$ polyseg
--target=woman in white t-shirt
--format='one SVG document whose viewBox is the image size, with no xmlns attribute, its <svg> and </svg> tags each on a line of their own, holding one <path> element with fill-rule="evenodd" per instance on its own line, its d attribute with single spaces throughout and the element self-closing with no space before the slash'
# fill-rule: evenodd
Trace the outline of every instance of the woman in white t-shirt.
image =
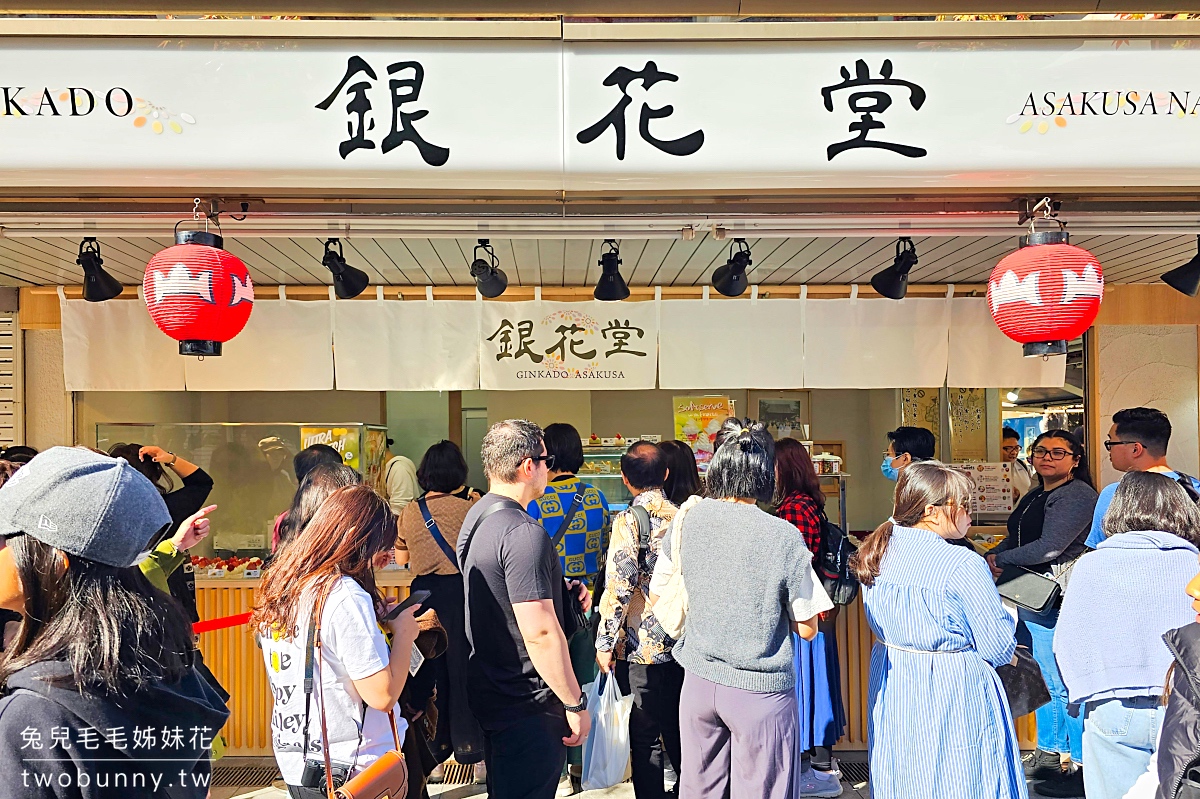
<svg viewBox="0 0 1200 799">
<path fill-rule="evenodd" d="M 393 640 L 390 647 L 381 622 L 392 605 L 384 602 L 374 582 L 373 563 L 387 557 L 396 539 L 396 519 L 385 500 L 369 486 L 354 485 L 334 491 L 266 573 L 259 588 L 251 624 L 259 639 L 273 696 L 272 735 L 277 762 L 292 799 L 325 798 L 324 763 L 320 710 L 323 693 L 330 753 L 336 784 L 358 773 L 395 746 L 387 713 L 393 710 L 401 737 L 408 728 L 396 703 L 404 687 L 418 628 L 413 607 L 385 625 Z M 313 658 L 313 693 L 308 702 L 304 691 L 305 665 L 314 601 L 324 597 L 320 628 L 320 659 Z M 318 779 L 313 768 L 305 769 L 305 761 L 320 768 Z"/>
</svg>

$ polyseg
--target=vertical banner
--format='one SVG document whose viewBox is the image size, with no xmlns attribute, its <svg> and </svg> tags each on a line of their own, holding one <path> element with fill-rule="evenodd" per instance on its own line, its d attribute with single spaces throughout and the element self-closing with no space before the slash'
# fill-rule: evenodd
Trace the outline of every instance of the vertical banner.
<svg viewBox="0 0 1200 799">
<path fill-rule="evenodd" d="M 950 388 L 949 393 L 949 417 L 951 432 L 951 461 L 955 463 L 976 462 L 987 461 L 987 413 L 986 390 L 978 388 Z"/>
<path fill-rule="evenodd" d="M 941 455 L 941 409 L 939 388 L 901 389 L 901 424 L 905 426 L 921 427 L 931 431 L 935 438 L 935 458 Z"/>
<path fill-rule="evenodd" d="M 537 389 L 581 390 L 646 389 L 655 388 L 658 356 L 658 327 L 654 302 L 581 302 L 569 303 L 535 301 L 527 302 L 484 302 L 480 338 L 480 389 L 522 390 Z"/>
</svg>

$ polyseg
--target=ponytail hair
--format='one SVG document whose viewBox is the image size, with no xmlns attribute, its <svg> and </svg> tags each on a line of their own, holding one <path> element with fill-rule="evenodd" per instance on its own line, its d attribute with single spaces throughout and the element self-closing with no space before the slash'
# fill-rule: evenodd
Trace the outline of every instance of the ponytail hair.
<svg viewBox="0 0 1200 799">
<path fill-rule="evenodd" d="M 718 499 L 750 498 L 763 502 L 771 502 L 775 489 L 775 443 L 767 429 L 761 422 L 731 417 L 723 423 L 716 439 L 716 450 L 707 470 L 705 496 Z"/>
<path fill-rule="evenodd" d="M 913 527 L 924 518 L 926 506 L 955 505 L 969 510 L 974 484 L 968 475 L 937 460 L 929 460 L 911 463 L 901 471 L 895 491 L 895 502 L 892 516 L 868 535 L 850 563 L 852 573 L 863 586 L 871 587 L 878 576 L 895 525 Z"/>
</svg>

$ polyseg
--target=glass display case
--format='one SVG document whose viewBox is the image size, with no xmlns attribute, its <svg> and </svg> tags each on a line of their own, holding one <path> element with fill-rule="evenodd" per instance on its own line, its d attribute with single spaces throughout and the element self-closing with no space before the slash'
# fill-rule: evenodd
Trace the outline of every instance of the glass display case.
<svg viewBox="0 0 1200 799">
<path fill-rule="evenodd" d="M 615 512 L 627 509 L 632 497 L 622 480 L 620 463 L 621 457 L 626 451 L 626 447 L 605 447 L 585 446 L 584 451 L 584 463 L 578 474 L 583 481 L 592 485 L 603 493 L 608 502 L 609 510 Z"/>
<path fill-rule="evenodd" d="M 105 423 L 97 425 L 97 449 L 108 451 L 119 442 L 159 446 L 201 467 L 212 477 L 214 486 L 207 503 L 219 506 L 212 514 L 212 535 L 191 552 L 197 556 L 267 555 L 275 518 L 290 506 L 297 485 L 292 458 L 298 451 L 315 444 L 327 444 L 341 453 L 345 463 L 363 474 L 364 481 L 383 492 L 383 470 L 388 458 L 386 427 L 359 423 L 337 424 L 294 423 L 223 423 L 167 424 Z M 181 480 L 167 469 L 177 489 Z"/>
</svg>

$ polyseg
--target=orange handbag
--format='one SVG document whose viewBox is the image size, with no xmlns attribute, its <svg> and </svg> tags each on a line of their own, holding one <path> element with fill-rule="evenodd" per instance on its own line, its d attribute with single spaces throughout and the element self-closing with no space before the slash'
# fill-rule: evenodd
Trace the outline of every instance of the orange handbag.
<svg viewBox="0 0 1200 799">
<path fill-rule="evenodd" d="M 329 749 L 327 745 L 328 737 L 322 685 L 319 695 L 322 736 L 322 748 L 325 764 L 326 787 L 328 799 L 407 799 L 408 787 L 408 768 L 401 751 L 401 743 L 393 710 L 388 712 L 395 748 L 387 752 L 363 771 L 349 780 L 339 788 L 335 788 Z M 321 638 L 320 634 L 321 614 L 324 602 L 322 598 L 314 609 L 316 624 L 314 643 L 320 663 Z"/>
</svg>

